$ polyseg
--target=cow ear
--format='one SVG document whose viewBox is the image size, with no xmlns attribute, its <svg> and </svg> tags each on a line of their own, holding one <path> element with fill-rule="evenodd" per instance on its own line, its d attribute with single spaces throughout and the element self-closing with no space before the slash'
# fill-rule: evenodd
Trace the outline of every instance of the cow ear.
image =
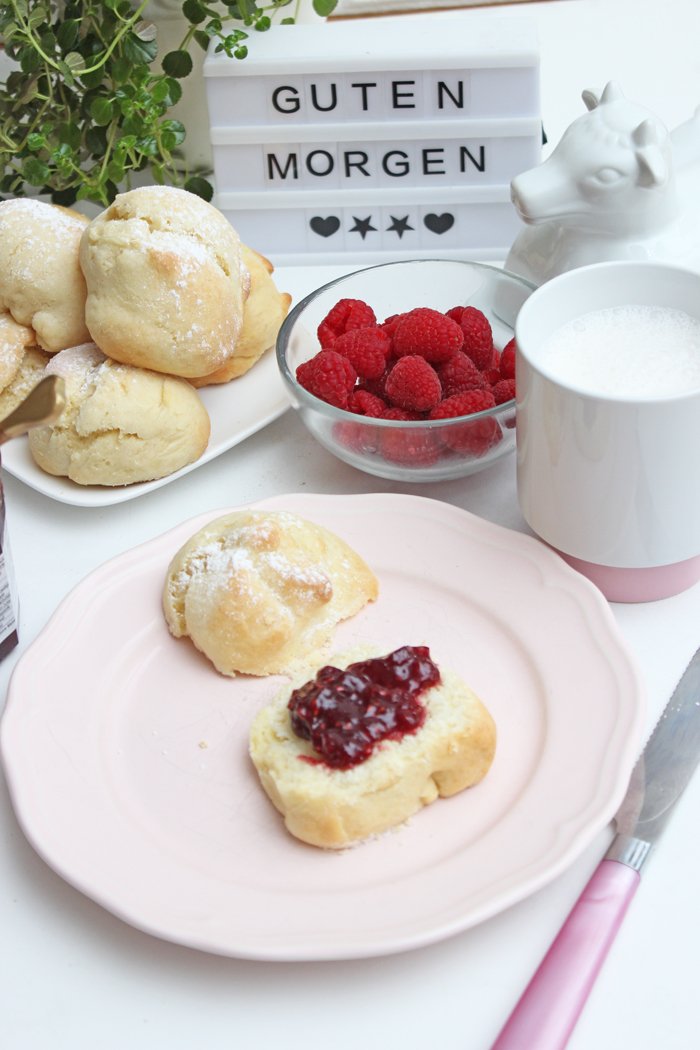
<svg viewBox="0 0 700 1050">
<path fill-rule="evenodd" d="M 601 104 L 617 101 L 624 99 L 623 93 L 618 84 L 613 81 L 611 81 L 606 84 L 600 99 Z"/>
<path fill-rule="evenodd" d="M 663 138 L 663 130 L 659 122 L 651 118 L 646 118 L 639 123 L 632 131 L 632 139 L 636 146 L 642 147 L 659 144 Z"/>
<path fill-rule="evenodd" d="M 582 98 L 587 110 L 591 111 L 597 107 L 599 103 L 598 96 L 592 91 L 587 89 L 582 92 Z"/>
<path fill-rule="evenodd" d="M 644 186 L 663 186 L 667 182 L 669 174 L 668 164 L 663 152 L 659 146 L 650 146 L 637 149 L 636 154 L 639 170 L 638 184 Z"/>
</svg>

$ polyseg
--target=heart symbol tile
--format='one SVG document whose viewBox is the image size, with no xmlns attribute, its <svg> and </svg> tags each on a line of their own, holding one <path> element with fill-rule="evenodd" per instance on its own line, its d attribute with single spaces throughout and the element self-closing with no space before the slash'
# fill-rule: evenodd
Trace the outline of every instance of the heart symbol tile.
<svg viewBox="0 0 700 1050">
<path fill-rule="evenodd" d="M 325 217 L 315 216 L 310 219 L 310 226 L 313 231 L 323 237 L 331 237 L 340 227 L 340 220 L 335 216 L 329 216 Z"/>
<path fill-rule="evenodd" d="M 434 213 L 429 213 L 424 218 L 424 224 L 428 230 L 436 234 L 440 235 L 448 231 L 454 224 L 455 219 L 453 215 L 449 213 L 445 213 L 438 215 Z"/>
</svg>

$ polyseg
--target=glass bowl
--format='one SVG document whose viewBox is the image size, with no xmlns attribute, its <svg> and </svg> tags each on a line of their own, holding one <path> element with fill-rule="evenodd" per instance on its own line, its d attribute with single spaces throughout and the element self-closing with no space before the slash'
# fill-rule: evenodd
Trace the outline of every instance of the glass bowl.
<svg viewBox="0 0 700 1050">
<path fill-rule="evenodd" d="M 500 351 L 513 337 L 515 320 L 520 308 L 535 287 L 526 280 L 494 266 L 466 261 L 440 260 L 408 260 L 371 266 L 331 281 L 308 295 L 292 309 L 279 330 L 276 349 L 278 365 L 290 399 L 306 427 L 325 448 L 346 463 L 375 476 L 397 481 L 424 482 L 458 478 L 480 471 L 513 452 L 515 445 L 515 400 L 474 414 L 441 420 L 399 421 L 358 415 L 322 401 L 298 384 L 295 373 L 300 364 L 314 356 L 321 348 L 316 334 L 319 325 L 339 299 L 360 299 L 373 308 L 378 321 L 418 307 L 428 307 L 444 312 L 456 306 L 473 306 L 483 311 L 491 323 L 495 345 Z"/>
</svg>

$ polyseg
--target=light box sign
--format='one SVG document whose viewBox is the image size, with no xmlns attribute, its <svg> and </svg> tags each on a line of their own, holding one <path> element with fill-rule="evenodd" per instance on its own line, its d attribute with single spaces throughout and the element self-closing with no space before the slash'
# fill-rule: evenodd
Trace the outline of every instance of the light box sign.
<svg viewBox="0 0 700 1050">
<path fill-rule="evenodd" d="M 278 26 L 255 38 L 244 62 L 209 54 L 204 65 L 209 109 L 217 204 L 247 243 L 279 263 L 385 261 L 407 257 L 504 258 L 520 226 L 510 200 L 510 179 L 540 162 L 539 57 L 532 21 L 471 14 L 468 20 L 404 18 L 305 26 Z"/>
</svg>

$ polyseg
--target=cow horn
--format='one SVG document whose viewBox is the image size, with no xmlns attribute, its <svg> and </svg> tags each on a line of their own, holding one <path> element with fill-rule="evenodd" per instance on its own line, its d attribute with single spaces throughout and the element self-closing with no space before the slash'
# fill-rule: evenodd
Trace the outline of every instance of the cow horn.
<svg viewBox="0 0 700 1050">
<path fill-rule="evenodd" d="M 600 100 L 601 104 L 618 101 L 624 98 L 623 93 L 617 83 L 611 81 L 606 84 Z"/>
</svg>

